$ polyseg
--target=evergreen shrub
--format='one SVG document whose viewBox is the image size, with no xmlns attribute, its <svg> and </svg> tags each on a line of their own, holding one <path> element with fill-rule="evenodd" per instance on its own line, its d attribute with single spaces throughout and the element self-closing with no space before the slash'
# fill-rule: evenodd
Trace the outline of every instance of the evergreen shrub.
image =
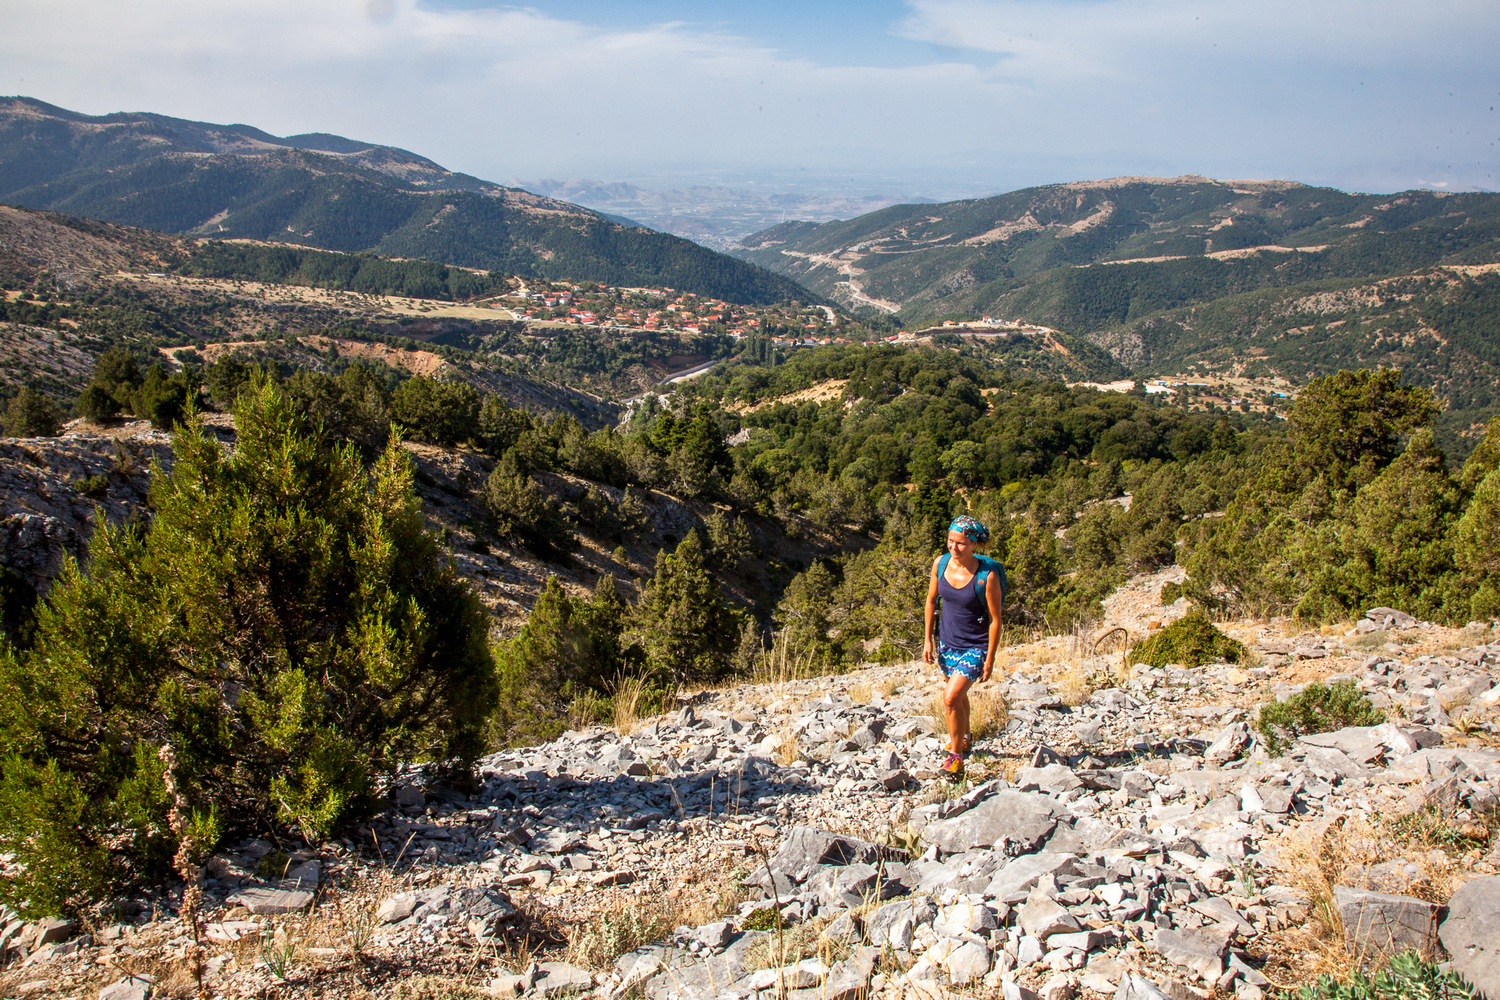
<svg viewBox="0 0 1500 1000">
<path fill-rule="evenodd" d="M 1359 690 L 1354 681 L 1345 679 L 1328 686 L 1313 682 L 1289 700 L 1263 705 L 1255 728 L 1265 737 L 1272 752 L 1277 753 L 1297 736 L 1334 731 L 1349 726 L 1375 726 L 1384 722 L 1385 718 Z"/>
<path fill-rule="evenodd" d="M 1169 625 L 1156 635 L 1133 646 L 1127 656 L 1127 665 L 1142 663 L 1155 667 L 1178 664 L 1190 669 L 1207 662 L 1222 661 L 1239 663 L 1246 657 L 1246 649 L 1243 644 L 1227 636 L 1217 628 L 1203 612 L 1195 609 Z"/>
<path fill-rule="evenodd" d="M 1342 981 L 1328 975 L 1320 976 L 1316 983 L 1301 986 L 1298 1000 L 1470 1000 L 1478 994 L 1462 977 L 1413 951 L 1407 951 L 1394 957 L 1382 968 L 1371 974 L 1358 971 L 1348 979 Z"/>
<path fill-rule="evenodd" d="M 176 463 L 170 475 L 156 472 L 150 499 L 155 518 L 146 529 L 102 525 L 92 540 L 88 565 L 67 565 L 38 613 L 30 649 L 0 648 L 0 848 L 20 863 L 0 878 L 0 897 L 31 915 L 78 911 L 126 882 L 163 874 L 178 844 L 169 822 L 165 759 L 189 810 L 192 839 L 206 851 L 222 833 L 284 824 L 319 840 L 370 804 L 378 778 L 408 760 L 464 767 L 484 750 L 486 721 L 498 698 L 483 609 L 423 523 L 407 456 L 393 444 L 367 469 L 352 446 L 330 447 L 277 387 L 263 382 L 236 405 L 238 444 L 229 455 L 192 420 L 175 434 Z"/>
</svg>

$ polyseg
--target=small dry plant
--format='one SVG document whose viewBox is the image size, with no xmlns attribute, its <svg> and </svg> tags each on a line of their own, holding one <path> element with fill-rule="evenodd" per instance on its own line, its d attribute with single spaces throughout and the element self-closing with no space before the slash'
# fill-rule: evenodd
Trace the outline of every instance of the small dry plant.
<svg viewBox="0 0 1500 1000">
<path fill-rule="evenodd" d="M 622 677 L 616 684 L 613 694 L 613 729 L 621 735 L 627 735 L 635 731 L 640 722 L 639 711 L 646 693 L 646 681 L 642 676 Z"/>
<path fill-rule="evenodd" d="M 818 676 L 820 672 L 814 651 L 810 648 L 800 651 L 792 649 L 792 643 L 782 634 L 778 633 L 773 639 L 772 646 L 757 658 L 750 680 L 754 684 L 784 688 L 787 682 Z"/>
<path fill-rule="evenodd" d="M 798 741 L 798 731 L 789 721 L 782 729 L 780 733 L 780 742 L 775 753 L 775 760 L 780 766 L 789 767 L 799 763 L 803 757 Z"/>
<path fill-rule="evenodd" d="M 975 742 L 1000 736 L 1009 718 L 1008 702 L 997 689 L 976 688 L 969 693 L 971 707 L 970 722 L 970 729 Z"/>
<path fill-rule="evenodd" d="M 855 705 L 864 705 L 870 702 L 874 689 L 871 683 L 867 680 L 861 680 L 852 684 L 848 691 L 848 696 Z"/>
<path fill-rule="evenodd" d="M 745 870 L 722 863 L 706 877 L 700 880 L 700 885 L 676 912 L 672 926 L 683 924 L 690 926 L 700 926 L 720 919 L 736 911 L 744 898 L 744 890 L 740 883 L 745 874 Z"/>
<path fill-rule="evenodd" d="M 629 899 L 617 898 L 608 909 L 598 913 L 584 923 L 574 926 L 569 936 L 569 961 L 596 970 L 606 970 L 621 956 L 651 942 L 665 938 L 677 924 L 676 919 L 678 915 L 669 902 L 649 902 L 641 898 Z"/>
<path fill-rule="evenodd" d="M 481 991 L 459 979 L 446 976 L 420 975 L 398 982 L 390 996 L 391 1000 L 490 1000 L 491 995 Z"/>
</svg>

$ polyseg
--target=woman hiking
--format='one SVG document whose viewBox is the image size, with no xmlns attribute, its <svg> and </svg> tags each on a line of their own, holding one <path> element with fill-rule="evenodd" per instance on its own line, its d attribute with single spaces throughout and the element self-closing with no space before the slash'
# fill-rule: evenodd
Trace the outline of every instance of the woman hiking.
<svg viewBox="0 0 1500 1000">
<path fill-rule="evenodd" d="M 977 551 L 991 537 L 987 527 L 968 515 L 956 518 L 948 527 L 946 552 L 934 560 L 925 607 L 924 662 L 937 663 L 948 682 L 943 698 L 949 737 L 948 756 L 941 770 L 954 781 L 964 775 L 964 762 L 971 748 L 969 687 L 990 678 L 999 636 L 1006 583 L 1004 566 Z M 934 646 L 933 625 L 939 597 L 942 601 L 938 641 Z"/>
</svg>

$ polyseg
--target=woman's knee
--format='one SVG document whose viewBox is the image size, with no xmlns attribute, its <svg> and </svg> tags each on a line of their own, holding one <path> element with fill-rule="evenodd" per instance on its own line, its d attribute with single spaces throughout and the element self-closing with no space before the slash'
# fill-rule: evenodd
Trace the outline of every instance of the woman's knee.
<svg viewBox="0 0 1500 1000">
<path fill-rule="evenodd" d="M 967 688 L 956 686 L 947 690 L 944 695 L 943 701 L 945 708 L 949 711 L 955 711 L 967 706 L 968 702 Z"/>
</svg>

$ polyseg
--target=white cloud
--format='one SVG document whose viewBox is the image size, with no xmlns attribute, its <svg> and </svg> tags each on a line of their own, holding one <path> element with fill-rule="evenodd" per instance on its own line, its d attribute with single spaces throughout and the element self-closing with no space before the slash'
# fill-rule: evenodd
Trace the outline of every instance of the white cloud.
<svg viewBox="0 0 1500 1000">
<path fill-rule="evenodd" d="M 725 32 L 644 20 L 628 29 L 604 29 L 527 8 L 435 9 L 410 0 L 176 0 L 123 4 L 101 0 L 9 0 L 0 49 L 0 87 L 83 111 L 146 110 L 212 121 L 243 121 L 273 132 L 330 131 L 410 148 L 447 165 L 492 178 L 546 173 L 619 177 L 667 162 L 820 167 L 947 164 L 955 151 L 980 151 L 978 158 L 1029 151 L 1062 158 L 1095 175 L 1144 169 L 1298 177 L 1357 186 L 1382 170 L 1467 183 L 1493 161 L 1498 119 L 1476 109 L 1497 102 L 1490 53 L 1500 39 L 1500 5 L 1475 2 L 1190 2 L 1186 0 L 909 0 L 909 15 L 892 29 L 932 57 L 903 67 L 819 64 Z"/>
</svg>

